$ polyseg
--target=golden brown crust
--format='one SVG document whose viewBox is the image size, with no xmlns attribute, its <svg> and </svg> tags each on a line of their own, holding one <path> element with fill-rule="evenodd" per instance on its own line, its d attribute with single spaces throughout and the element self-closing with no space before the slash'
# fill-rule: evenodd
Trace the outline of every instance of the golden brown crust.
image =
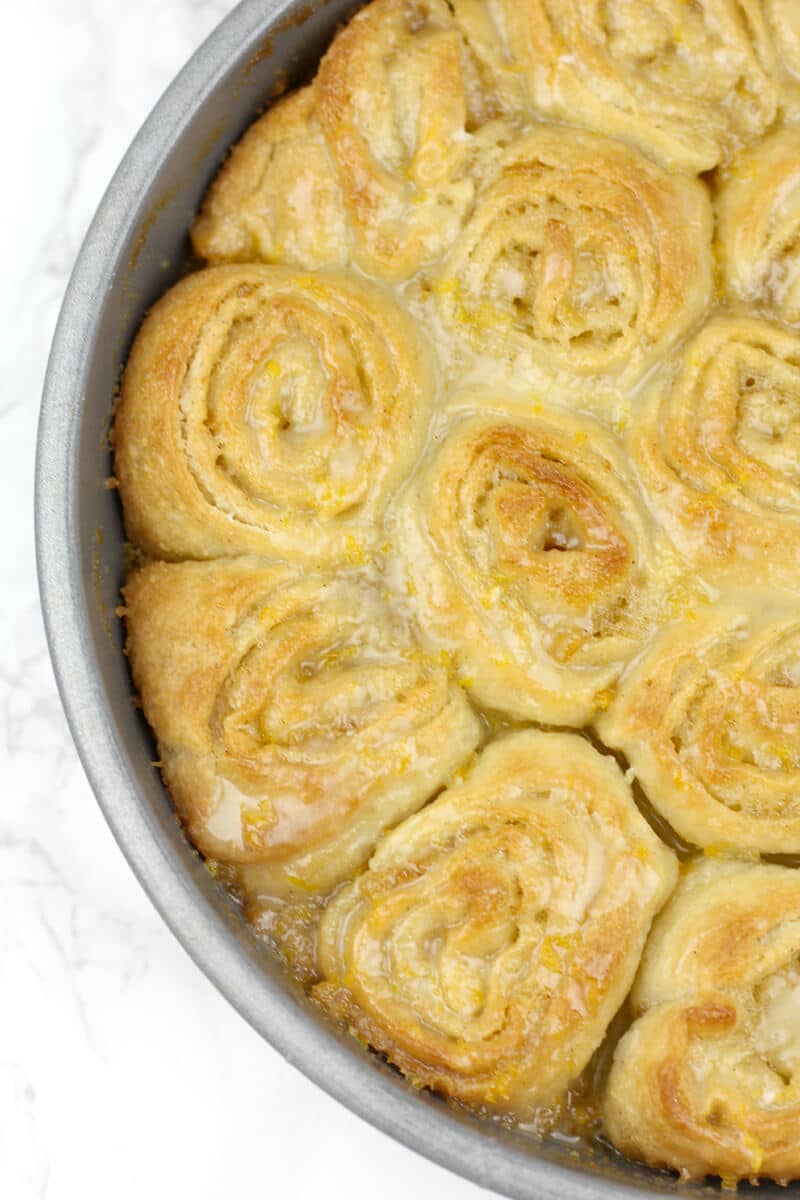
<svg viewBox="0 0 800 1200">
<path fill-rule="evenodd" d="M 541 126 L 513 141 L 479 192 L 472 215 L 434 281 L 433 291 L 446 324 L 483 353 L 499 358 L 516 357 L 571 376 L 615 375 L 622 386 L 631 384 L 688 329 L 707 307 L 711 290 L 711 209 L 706 191 L 695 181 L 670 175 L 633 150 L 605 138 L 552 126 Z M 590 389 L 584 388 L 583 407 L 592 404 Z"/>
<path fill-rule="evenodd" d="M 528 1116 L 538 1105 L 555 1104 L 589 1059 L 629 987 L 649 924 L 675 882 L 675 860 L 640 817 L 617 765 L 575 735 L 528 731 L 501 739 L 486 749 L 466 778 L 388 836 L 375 853 L 366 872 L 338 894 L 326 910 L 320 931 L 319 964 L 324 980 L 313 994 L 329 1009 L 410 1076 L 454 1099 Z"/>
<path fill-rule="evenodd" d="M 282 99 L 252 125 L 231 152 L 209 190 L 200 213 L 191 230 L 194 253 L 212 263 L 265 261 L 315 268 L 342 267 L 348 259 L 348 231 L 336 177 L 316 115 L 316 91 L 310 85 Z"/>
<path fill-rule="evenodd" d="M 732 299 L 773 308 L 777 315 L 790 322 L 800 321 L 800 129 L 785 127 L 743 152 L 726 173 L 718 198 L 718 239 L 726 287 Z"/>
<path fill-rule="evenodd" d="M 532 405 L 477 392 L 454 403 L 449 422 L 437 428 L 438 451 L 403 496 L 398 541 L 411 578 L 422 626 L 454 651 L 466 686 L 481 704 L 521 719 L 580 726 L 605 702 L 626 661 L 637 652 L 659 618 L 658 591 L 666 596 L 680 573 L 675 557 L 651 533 L 645 509 L 630 479 L 619 446 L 596 422 L 551 407 L 529 416 Z"/>
<path fill-rule="evenodd" d="M 494 127 L 523 107 L 523 86 L 516 66 L 508 59 L 488 8 L 479 0 L 373 0 L 340 32 L 323 60 L 316 81 L 277 103 L 246 132 L 217 175 L 191 233 L 196 253 L 212 263 L 231 261 L 280 262 L 312 268 L 342 267 L 354 260 L 367 273 L 382 279 L 403 278 L 438 256 L 455 235 L 475 189 L 472 175 L 491 151 Z"/>
<path fill-rule="evenodd" d="M 293 889 L 323 892 L 365 860 L 380 832 L 423 804 L 472 751 L 478 740 L 478 722 L 443 666 L 420 650 L 402 619 L 384 604 L 374 586 L 358 575 L 294 575 L 290 569 L 248 558 L 209 563 L 151 564 L 133 572 L 124 589 L 129 658 L 144 711 L 158 738 L 163 773 L 192 842 L 205 854 L 226 862 L 262 864 L 261 887 L 280 895 Z"/>
<path fill-rule="evenodd" d="M 610 708 L 596 719 L 596 728 L 605 743 L 625 752 L 649 799 L 683 839 L 693 844 L 718 850 L 724 847 L 775 853 L 800 854 L 800 625 L 794 611 L 770 614 L 770 596 L 753 599 L 758 618 L 741 608 L 702 605 L 660 633 L 624 677 Z"/>
<path fill-rule="evenodd" d="M 727 315 L 712 319 L 685 349 L 674 382 L 659 381 L 635 418 L 631 452 L 639 475 L 657 515 L 683 554 L 700 569 L 724 581 L 750 586 L 771 585 L 796 590 L 800 584 L 800 481 L 797 474 L 798 428 L 793 415 L 800 400 L 800 334 L 788 328 L 751 317 Z"/>
<path fill-rule="evenodd" d="M 632 997 L 639 1017 L 617 1047 L 604 1101 L 604 1126 L 616 1147 L 653 1165 L 673 1167 L 689 1179 L 718 1174 L 730 1185 L 743 1178 L 769 1177 L 786 1182 L 800 1173 L 800 873 L 785 867 L 715 861 L 690 869 L 654 927 Z"/>
<path fill-rule="evenodd" d="M 337 561 L 357 558 L 374 538 L 387 499 L 418 455 L 427 429 L 432 388 L 430 353 L 411 319 L 377 288 L 344 276 L 303 274 L 283 268 L 252 265 L 211 268 L 183 280 L 156 305 L 140 330 L 126 368 L 114 430 L 115 460 L 129 538 L 155 558 L 210 558 L 226 554 L 255 553 L 288 560 Z"/>
<path fill-rule="evenodd" d="M 761 0 L 659 0 L 658 4 L 647 0 L 537 0 L 499 0 L 505 19 L 509 47 L 523 67 L 532 103 L 540 111 L 629 142 L 672 169 L 695 173 L 712 168 L 738 144 L 762 134 L 775 117 L 778 95 L 775 73 L 775 54 Z"/>
<path fill-rule="evenodd" d="M 374 0 L 341 31 L 321 63 L 317 79 L 319 118 L 336 168 L 344 202 L 354 229 L 356 262 L 369 273 L 387 279 L 406 278 L 425 263 L 434 261 L 454 238 L 471 201 L 475 186 L 469 170 L 481 141 L 480 130 L 511 111 L 522 100 L 519 79 L 504 61 L 487 13 L 469 2 L 455 5 L 455 15 L 445 0 Z M 466 19 L 463 28 L 456 21 L 460 9 Z"/>
</svg>

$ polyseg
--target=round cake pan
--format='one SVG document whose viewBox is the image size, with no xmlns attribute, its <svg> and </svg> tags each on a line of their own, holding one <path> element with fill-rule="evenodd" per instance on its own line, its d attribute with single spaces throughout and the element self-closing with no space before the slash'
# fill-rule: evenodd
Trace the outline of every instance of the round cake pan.
<svg viewBox="0 0 800 1200">
<path fill-rule="evenodd" d="M 206 188 L 227 149 L 274 95 L 310 77 L 336 29 L 359 5 L 352 0 L 244 0 L 203 45 L 167 91 L 135 139 L 108 188 L 82 248 L 67 291 L 51 351 L 40 418 L 36 494 L 38 568 L 47 635 L 62 700 L 84 766 L 99 803 L 134 872 L 171 929 L 202 970 L 261 1035 L 310 1078 L 359 1115 L 413 1149 L 472 1180 L 508 1196 L 538 1200 L 594 1200 L 655 1195 L 718 1196 L 715 1185 L 678 1185 L 672 1176 L 628 1163 L 600 1145 L 590 1149 L 554 1139 L 543 1141 L 455 1110 L 437 1098 L 411 1089 L 397 1072 L 325 1021 L 252 934 L 181 833 L 153 762 L 155 755 L 149 732 L 133 703 L 120 623 L 115 614 L 124 564 L 124 542 L 117 494 L 106 485 L 111 469 L 108 433 L 116 386 L 130 343 L 148 306 L 186 269 L 189 246 L 186 232 Z M 759 1200 L 788 1194 L 766 1185 L 758 1191 Z"/>
</svg>

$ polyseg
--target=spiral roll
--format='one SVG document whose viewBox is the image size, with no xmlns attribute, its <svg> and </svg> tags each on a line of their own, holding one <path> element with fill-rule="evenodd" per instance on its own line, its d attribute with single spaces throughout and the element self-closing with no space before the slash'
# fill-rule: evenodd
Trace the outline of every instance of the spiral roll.
<svg viewBox="0 0 800 1200">
<path fill-rule="evenodd" d="M 696 181 L 669 175 L 631 149 L 603 138 L 553 126 L 542 126 L 513 142 L 477 198 L 473 213 L 432 285 L 444 322 L 481 353 L 500 358 L 517 357 L 573 376 L 615 374 L 622 385 L 632 383 L 703 313 L 711 290 L 711 210 L 707 193 Z"/>
<path fill-rule="evenodd" d="M 268 266 L 225 266 L 198 272 L 174 287 L 146 318 L 127 363 L 114 433 L 115 461 L 129 537 L 154 558 L 203 558 L 252 552 L 292 560 L 356 560 L 372 537 L 390 492 L 400 483 L 419 452 L 428 425 L 432 374 L 429 353 L 411 318 L 374 287 L 340 276 L 303 274 Z"/>
<path fill-rule="evenodd" d="M 124 589 L 130 663 L 145 714 L 157 736 L 163 774 L 190 839 L 204 854 L 224 862 L 259 865 L 257 881 L 262 892 L 326 891 L 366 859 L 381 831 L 420 807 L 471 753 L 479 739 L 479 722 L 442 664 L 419 650 L 405 622 L 388 608 L 374 586 L 356 574 L 294 576 L 288 567 L 246 558 L 212 563 L 150 564 L 133 572 Z"/>
<path fill-rule="evenodd" d="M 533 105 L 544 112 L 631 143 L 674 170 L 696 173 L 714 167 L 736 144 L 759 136 L 774 120 L 779 93 L 775 81 L 775 54 L 761 0 L 611 0 L 610 4 L 592 0 L 501 0 L 509 47 L 523 67 Z"/>
<path fill-rule="evenodd" d="M 633 993 L 634 1009 L 641 1014 L 617 1047 L 604 1101 L 605 1130 L 619 1150 L 650 1164 L 678 1169 L 685 1179 L 718 1174 L 729 1187 L 742 1178 L 772 1177 L 782 1183 L 800 1177 L 800 872 L 783 867 L 716 860 L 691 868 L 655 925 Z"/>
<path fill-rule="evenodd" d="M 708 606 L 663 630 L 624 678 L 609 709 L 598 717 L 595 726 L 605 742 L 625 753 L 651 801 L 685 840 L 703 847 L 800 854 L 800 621 L 793 616 L 756 619 L 735 608 Z"/>
<path fill-rule="evenodd" d="M 800 129 L 785 127 L 743 153 L 728 172 L 718 197 L 718 239 L 727 290 L 733 298 L 760 305 L 770 305 L 786 322 L 800 322 Z"/>
<path fill-rule="evenodd" d="M 714 577 L 748 585 L 769 584 L 796 590 L 800 584 L 800 427 L 796 416 L 800 398 L 800 336 L 788 329 L 756 318 L 724 316 L 712 319 L 688 346 L 675 381 L 657 384 L 635 420 L 631 453 L 643 484 L 658 515 L 679 548 L 698 567 Z"/>
<path fill-rule="evenodd" d="M 366 872 L 336 895 L 323 915 L 317 954 L 323 981 L 314 991 L 320 1002 L 413 1079 L 458 1100 L 520 1115 L 557 1103 L 593 1053 L 631 983 L 650 922 L 675 883 L 676 862 L 639 815 L 617 765 L 576 735 L 528 731 L 505 737 L 486 748 L 467 777 L 380 842 Z"/>
<path fill-rule="evenodd" d="M 488 10 L 470 0 L 457 0 L 452 6 L 441 0 L 374 0 L 341 31 L 321 63 L 316 82 L 319 99 L 319 115 L 354 233 L 356 262 L 368 273 L 390 279 L 405 278 L 438 257 L 455 236 L 475 191 L 469 168 L 486 139 L 491 144 L 495 120 L 512 112 L 523 102 L 519 76 L 505 59 Z"/>
<path fill-rule="evenodd" d="M 657 591 L 669 594 L 674 564 L 665 548 L 653 542 L 647 515 L 613 439 L 597 423 L 552 408 L 532 417 L 484 397 L 485 415 L 457 410 L 439 434 L 440 448 L 403 497 L 398 520 L 398 547 L 406 565 L 420 620 L 429 635 L 454 652 L 464 684 L 481 704 L 521 719 L 579 726 L 603 703 L 626 661 L 637 652 L 658 618 Z"/>
<path fill-rule="evenodd" d="M 190 231 L 195 254 L 211 263 L 264 261 L 295 265 L 310 269 L 344 266 L 349 258 L 350 235 L 346 215 L 335 172 L 317 116 L 315 89 L 310 85 L 282 99 L 250 127 L 239 144 L 235 146 L 209 190 L 200 214 Z"/>
<path fill-rule="evenodd" d="M 488 7 L 478 0 L 373 0 L 341 31 L 323 60 L 316 81 L 278 103 L 253 125 L 220 169 L 191 233 L 196 253 L 211 262 L 264 260 L 314 268 L 341 267 L 353 262 L 370 275 L 389 280 L 406 278 L 435 257 L 453 240 L 474 194 L 475 179 L 508 135 L 507 119 L 524 106 L 524 88 L 517 69 L 507 56 Z"/>
</svg>

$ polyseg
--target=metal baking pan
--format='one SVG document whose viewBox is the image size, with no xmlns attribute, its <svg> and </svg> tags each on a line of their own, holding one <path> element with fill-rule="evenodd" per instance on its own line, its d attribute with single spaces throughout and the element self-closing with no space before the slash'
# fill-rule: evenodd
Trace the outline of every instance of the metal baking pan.
<svg viewBox="0 0 800 1200">
<path fill-rule="evenodd" d="M 457 1111 L 436 1097 L 413 1090 L 397 1072 L 326 1022 L 252 934 L 181 832 L 152 761 L 155 755 L 149 731 L 134 704 L 116 609 L 125 561 L 118 496 L 105 485 L 111 469 L 108 431 L 115 390 L 130 343 L 148 306 L 186 269 L 188 227 L 209 182 L 229 147 L 276 92 L 310 77 L 338 25 L 358 7 L 356 0 L 244 0 L 210 37 L 175 80 L 136 137 L 109 186 L 78 257 L 53 341 L 40 418 L 36 491 L 38 569 L 47 634 L 61 696 L 78 750 L 97 799 L 130 865 L 160 913 L 197 964 L 255 1029 L 300 1070 L 356 1113 L 416 1151 L 482 1185 L 512 1197 L 540 1200 L 607 1200 L 657 1195 L 719 1196 L 715 1185 L 679 1185 L 672 1176 L 629 1163 L 600 1145 L 587 1149 L 556 1139 L 543 1141 Z M 766 1185 L 758 1189 L 758 1200 L 786 1199 L 787 1191 Z"/>
</svg>

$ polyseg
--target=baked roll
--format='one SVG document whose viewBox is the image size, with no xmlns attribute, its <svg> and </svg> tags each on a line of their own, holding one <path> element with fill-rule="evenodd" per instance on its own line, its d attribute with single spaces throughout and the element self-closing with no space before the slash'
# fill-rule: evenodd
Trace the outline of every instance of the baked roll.
<svg viewBox="0 0 800 1200">
<path fill-rule="evenodd" d="M 156 305 L 139 332 L 126 369 L 114 429 L 115 461 L 129 538 L 153 558 L 203 558 L 254 552 L 274 558 L 320 562 L 357 560 L 373 537 L 387 499 L 414 463 L 427 432 L 432 388 L 432 366 L 427 347 L 412 319 L 377 288 L 345 276 L 304 274 L 281 268 L 253 265 L 211 268 L 185 278 Z"/>
<path fill-rule="evenodd" d="M 532 102 L 541 111 L 631 143 L 673 170 L 695 173 L 712 168 L 739 143 L 760 136 L 775 118 L 778 98 L 774 51 L 761 0 L 632 0 L 524 0 L 501 0 L 509 47 L 523 68 Z"/>
<path fill-rule="evenodd" d="M 398 513 L 396 543 L 405 566 L 419 619 L 428 634 L 455 654 L 462 681 L 479 704 L 520 719 L 579 726 L 610 699 L 611 689 L 626 662 L 637 652 L 659 618 L 656 593 L 668 595 L 677 575 L 675 560 L 656 537 L 615 440 L 597 422 L 552 408 L 527 416 L 530 404 L 519 407 L 479 394 L 463 402 L 486 411 L 454 408 L 447 422 L 435 431 L 436 452 L 403 496 Z"/>
<path fill-rule="evenodd" d="M 800 402 L 800 334 L 757 318 L 729 316 L 712 319 L 687 347 L 675 380 L 658 383 L 634 420 L 632 455 L 644 487 L 661 522 L 690 561 L 713 577 L 747 585 L 769 584 L 797 590 L 800 579 L 800 432 L 795 413 Z"/>
<path fill-rule="evenodd" d="M 677 864 L 637 811 L 618 766 L 576 735 L 525 731 L 491 743 L 465 778 L 381 841 L 366 871 L 332 899 L 319 926 L 318 959 L 323 982 L 313 990 L 317 1000 L 415 1081 L 457 1100 L 521 1116 L 558 1103 L 589 1059 L 631 984 L 650 922 L 674 885 Z"/>
<path fill-rule="evenodd" d="M 465 0 L 450 5 L 441 0 L 374 0 L 341 31 L 321 63 L 316 82 L 320 117 L 354 233 L 356 262 L 368 273 L 387 279 L 405 279 L 426 263 L 434 261 L 454 238 L 473 197 L 474 185 L 469 169 L 481 140 L 478 132 L 522 103 L 521 80 L 505 59 L 487 9 Z M 458 25 L 459 12 L 466 16 L 466 26 Z"/>
<path fill-rule="evenodd" d="M 614 374 L 622 386 L 632 384 L 703 313 L 711 294 L 711 206 L 706 190 L 694 180 L 668 174 L 633 150 L 605 138 L 544 124 L 513 142 L 478 195 L 472 215 L 432 283 L 433 293 L 445 324 L 481 354 L 533 364 L 578 377 Z"/>
<path fill-rule="evenodd" d="M 381 279 L 403 279 L 437 257 L 454 238 L 475 191 L 474 173 L 481 169 L 503 127 L 501 120 L 522 110 L 524 89 L 517 67 L 507 58 L 488 8 L 479 0 L 373 0 L 342 29 L 324 57 L 315 83 L 279 102 L 251 127 L 218 173 L 191 234 L 196 252 L 211 262 L 260 260 L 312 267 L 338 267 L 353 261 L 364 271 Z"/>
<path fill-rule="evenodd" d="M 777 866 L 716 860 L 691 868 L 655 925 L 633 993 L 635 1011 L 641 1014 L 617 1047 L 604 1101 L 604 1123 L 607 1134 L 622 1152 L 653 1165 L 675 1168 L 686 1179 L 718 1174 L 729 1187 L 744 1178 L 771 1177 L 783 1183 L 800 1176 L 800 872 Z"/>
<path fill-rule="evenodd" d="M 309 85 L 280 100 L 252 125 L 231 152 L 209 190 L 200 213 L 190 232 L 195 254 L 211 263 L 265 261 L 310 268 L 342 268 L 350 257 L 351 236 L 336 175 L 317 116 L 316 90 Z"/>
<path fill-rule="evenodd" d="M 665 628 L 625 675 L 609 708 L 596 719 L 596 730 L 605 743 L 624 752 L 651 802 L 686 841 L 702 846 L 800 855 L 800 619 L 794 614 L 769 616 L 769 598 L 754 606 L 759 617 L 731 607 L 700 606 L 688 617 Z"/>
<path fill-rule="evenodd" d="M 727 173 L 718 195 L 718 240 L 727 290 L 733 298 L 760 305 L 770 305 L 786 322 L 800 321 L 800 128 L 784 127 L 741 154 Z"/>
<path fill-rule="evenodd" d="M 192 843 L 206 856 L 229 863 L 257 864 L 260 890 L 278 896 L 327 890 L 367 859 L 380 832 L 421 806 L 469 756 L 479 740 L 479 724 L 459 687 L 450 681 L 445 666 L 419 649 L 405 620 L 385 604 L 377 588 L 357 574 L 296 576 L 288 567 L 246 558 L 206 563 L 150 564 L 132 572 L 124 588 L 129 658 L 144 712 L 157 737 L 163 775 Z"/>
</svg>

